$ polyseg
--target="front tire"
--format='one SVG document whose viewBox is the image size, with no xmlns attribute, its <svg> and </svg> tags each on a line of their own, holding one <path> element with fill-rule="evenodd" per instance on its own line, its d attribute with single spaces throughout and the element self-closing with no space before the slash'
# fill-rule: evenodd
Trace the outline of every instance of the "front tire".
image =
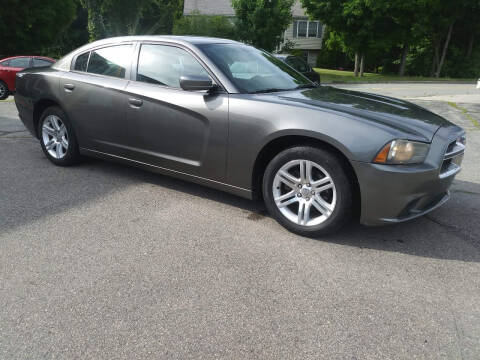
<svg viewBox="0 0 480 360">
<path fill-rule="evenodd" d="M 8 87 L 3 81 L 0 81 L 0 100 L 4 100 L 7 99 L 10 94 Z"/>
<path fill-rule="evenodd" d="M 303 236 L 316 237 L 332 233 L 338 230 L 350 220 L 352 212 L 352 201 L 353 195 L 352 186 L 347 175 L 344 162 L 338 155 L 330 151 L 313 147 L 302 146 L 289 148 L 283 151 L 273 158 L 266 169 L 263 180 L 263 194 L 266 206 L 269 212 L 278 222 L 289 230 Z"/>
<path fill-rule="evenodd" d="M 73 128 L 69 121 L 67 116 L 64 111 L 59 108 L 54 106 L 46 109 L 43 113 L 39 122 L 38 129 L 38 133 L 42 149 L 49 160 L 57 166 L 68 166 L 78 163 L 80 159 L 79 149 L 77 139 Z"/>
</svg>

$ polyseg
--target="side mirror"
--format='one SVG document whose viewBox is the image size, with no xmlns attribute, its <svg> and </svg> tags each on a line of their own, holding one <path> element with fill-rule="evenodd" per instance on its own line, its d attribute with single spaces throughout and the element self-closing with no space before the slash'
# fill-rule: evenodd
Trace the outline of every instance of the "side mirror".
<svg viewBox="0 0 480 360">
<path fill-rule="evenodd" d="M 210 78 L 205 76 L 188 75 L 186 76 L 180 76 L 180 86 L 183 90 L 190 91 L 212 90 L 215 86 Z"/>
</svg>

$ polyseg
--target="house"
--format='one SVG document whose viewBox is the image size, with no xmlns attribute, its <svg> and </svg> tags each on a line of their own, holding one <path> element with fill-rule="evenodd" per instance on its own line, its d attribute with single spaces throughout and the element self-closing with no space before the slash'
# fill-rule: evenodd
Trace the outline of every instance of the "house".
<svg viewBox="0 0 480 360">
<path fill-rule="evenodd" d="M 289 40 L 294 43 L 293 49 L 302 51 L 304 57 L 312 67 L 316 65 L 318 55 L 322 47 L 324 31 L 325 26 L 318 21 L 313 21 L 309 19 L 301 5 L 299 0 L 296 0 L 292 8 L 293 21 L 284 33 L 282 44 Z M 235 12 L 231 5 L 231 0 L 184 0 L 184 15 L 189 15 L 196 11 L 206 15 L 221 15 L 229 17 L 235 17 Z"/>
</svg>

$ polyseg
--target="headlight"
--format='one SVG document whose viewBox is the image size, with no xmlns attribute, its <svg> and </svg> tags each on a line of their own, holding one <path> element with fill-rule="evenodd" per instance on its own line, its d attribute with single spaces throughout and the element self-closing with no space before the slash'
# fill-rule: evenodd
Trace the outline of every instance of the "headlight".
<svg viewBox="0 0 480 360">
<path fill-rule="evenodd" d="M 404 140 L 394 140 L 383 147 L 376 156 L 374 160 L 375 163 L 388 164 L 415 164 L 422 163 L 425 159 L 428 153 L 430 146 L 429 144 L 419 142 Z"/>
</svg>

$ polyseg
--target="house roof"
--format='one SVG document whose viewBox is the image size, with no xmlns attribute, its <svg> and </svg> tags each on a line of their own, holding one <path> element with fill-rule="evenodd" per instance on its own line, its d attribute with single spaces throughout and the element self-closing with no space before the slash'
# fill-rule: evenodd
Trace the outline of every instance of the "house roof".
<svg viewBox="0 0 480 360">
<path fill-rule="evenodd" d="M 184 14 L 188 15 L 195 11 L 199 11 L 201 14 L 212 15 L 216 15 L 235 16 L 235 12 L 231 5 L 231 0 L 184 0 Z M 292 8 L 293 17 L 307 17 L 304 10 L 301 5 L 299 0 L 296 0 Z"/>
</svg>

